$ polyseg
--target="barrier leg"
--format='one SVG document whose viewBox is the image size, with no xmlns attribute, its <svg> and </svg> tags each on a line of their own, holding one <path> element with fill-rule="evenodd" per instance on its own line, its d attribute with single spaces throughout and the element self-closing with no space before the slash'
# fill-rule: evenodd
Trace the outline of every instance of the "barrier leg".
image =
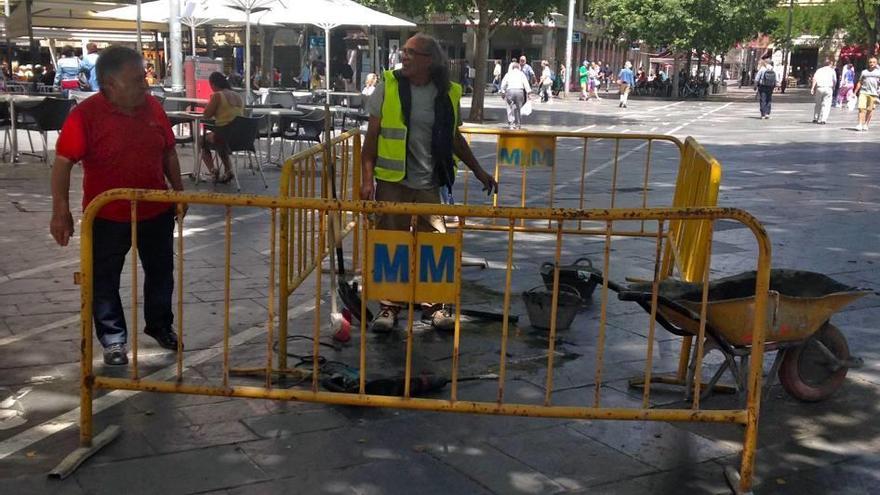
<svg viewBox="0 0 880 495">
<path fill-rule="evenodd" d="M 121 428 L 117 425 L 110 425 L 90 442 L 90 445 L 83 445 L 70 454 L 49 473 L 49 478 L 64 479 L 74 472 L 82 463 L 112 441 L 118 437 L 121 432 Z"/>
</svg>

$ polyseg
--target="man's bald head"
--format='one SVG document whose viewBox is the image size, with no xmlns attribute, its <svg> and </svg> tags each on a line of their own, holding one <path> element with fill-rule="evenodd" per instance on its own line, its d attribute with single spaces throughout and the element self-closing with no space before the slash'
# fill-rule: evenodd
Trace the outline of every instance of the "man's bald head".
<svg viewBox="0 0 880 495">
<path fill-rule="evenodd" d="M 87 52 L 90 53 L 95 53 L 98 51 L 98 47 L 96 43 L 89 42 L 86 46 Z"/>
</svg>

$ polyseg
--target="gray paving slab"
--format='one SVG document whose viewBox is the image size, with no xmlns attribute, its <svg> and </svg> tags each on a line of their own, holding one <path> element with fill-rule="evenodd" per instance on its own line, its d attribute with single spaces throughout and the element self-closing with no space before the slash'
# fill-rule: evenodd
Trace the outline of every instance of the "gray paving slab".
<svg viewBox="0 0 880 495">
<path fill-rule="evenodd" d="M 232 488 L 226 492 L 232 495 L 251 495 L 285 493 L 305 493 L 324 494 L 355 493 L 367 495 L 404 494 L 412 493 L 416 489 L 419 493 L 439 495 L 453 493 L 483 494 L 498 493 L 488 490 L 479 483 L 433 459 L 424 456 L 406 460 L 405 464 L 396 460 L 377 460 L 364 464 L 331 471 L 316 470 L 298 476 Z"/>
<path fill-rule="evenodd" d="M 126 481 L 173 493 L 274 493 L 306 487 L 308 492 L 409 493 L 412 486 L 433 486 L 451 493 L 551 493 L 562 490 L 596 493 L 725 493 L 722 465 L 737 464 L 742 429 L 717 425 L 580 421 L 495 417 L 331 407 L 309 404 L 141 393 L 97 416 L 96 425 L 123 424 L 123 436 L 85 465 L 77 478 L 52 486 L 39 476 L 78 443 L 72 427 L 20 450 L 0 462 L 0 490 L 116 493 Z M 724 164 L 720 204 L 745 208 L 765 224 L 773 242 L 774 265 L 819 271 L 852 285 L 880 287 L 880 262 L 872 229 L 880 206 L 874 157 L 880 150 L 869 134 L 849 132 L 854 115 L 836 110 L 822 129 L 804 123 L 813 106 L 798 95 L 780 97 L 772 121 L 755 120 L 756 105 L 745 92 L 723 100 L 679 103 L 634 99 L 628 110 L 614 108 L 613 101 L 589 105 L 557 102 L 540 108 L 524 122 L 529 129 L 563 128 L 623 132 L 673 132 L 677 136 L 693 135 Z M 761 408 L 758 493 L 870 493 L 876 482 L 878 433 L 872 407 L 880 380 L 875 333 L 880 297 L 869 295 L 833 317 L 855 351 L 867 360 L 832 398 L 820 404 L 801 404 L 776 387 Z M 78 234 L 67 249 L 56 247 L 48 234 L 49 172 L 40 164 L 28 162 L 15 167 L 0 166 L 0 209 L 6 234 L 0 237 L 0 334 L 20 335 L 76 314 L 80 296 L 70 274 L 77 270 Z M 25 399 L 28 422 L 18 429 L 0 430 L 0 446 L 13 435 L 76 407 L 79 328 L 73 323 L 0 347 L 0 386 L 35 388 Z M 222 337 L 222 210 L 195 205 L 187 218 L 185 304 L 188 357 L 216 345 Z M 511 327 L 505 400 L 539 405 L 545 397 L 547 336 L 530 328 L 519 293 L 540 284 L 539 264 L 554 257 L 554 235 L 518 234 L 511 311 L 521 316 L 520 324 Z M 633 407 L 641 403 L 640 391 L 628 388 L 626 378 L 645 372 L 647 316 L 643 309 L 610 295 L 602 393 L 604 406 Z M 238 334 L 266 321 L 267 214 L 234 223 L 232 335 Z M 559 333 L 552 400 L 555 405 L 586 405 L 593 398 L 599 291 L 591 306 L 579 313 L 571 330 Z M 503 297 L 506 234 L 466 234 L 466 253 L 489 260 L 489 270 L 465 269 L 465 305 L 497 310 Z M 712 276 L 724 276 L 755 268 L 755 248 L 752 233 L 732 223 L 718 223 L 714 236 Z M 461 344 L 462 375 L 498 370 L 501 325 L 464 322 Z M 611 279 L 650 276 L 653 266 L 653 240 L 614 238 L 611 255 Z M 610 205 L 612 139 L 588 142 L 587 208 Z M 556 206 L 579 206 L 581 141 L 561 139 L 553 201 Z M 418 323 L 414 358 L 415 370 L 449 373 L 453 340 Z M 646 149 L 622 142 L 616 205 L 640 205 Z M 401 371 L 404 360 L 403 332 L 383 337 L 368 334 L 368 376 L 389 376 Z M 666 205 L 671 200 L 678 163 L 668 145 L 652 147 L 649 205 Z M 679 339 L 657 328 L 653 358 L 654 372 L 675 370 L 678 359 Z M 527 204 L 541 207 L 550 203 L 551 170 L 527 169 Z M 596 235 L 563 243 L 563 262 L 585 254 L 601 264 L 605 238 Z M 261 365 L 265 356 L 264 334 L 256 335 L 232 354 L 233 365 Z M 503 166 L 501 204 L 520 205 L 520 170 Z M 196 384 L 216 384 L 222 368 L 219 354 L 186 373 Z M 143 368 L 147 373 L 173 363 L 173 357 L 143 338 Z M 461 399 L 496 400 L 497 382 L 461 383 Z M 684 407 L 680 392 L 655 386 L 650 402 L 653 407 Z M 320 353 L 350 364 L 357 363 L 358 335 L 346 346 Z M 487 166 L 495 150 L 494 140 L 477 137 L 473 148 Z M 310 334 L 313 317 L 307 312 L 294 320 L 293 333 Z M 734 407 L 737 397 L 714 396 L 703 404 L 708 408 Z M 258 178 L 242 173 L 244 191 L 265 193 Z M 292 304 L 310 304 L 311 281 L 291 298 Z M 491 100 L 486 114 L 497 123 L 503 116 L 501 101 Z M 230 186 L 188 185 L 192 190 L 232 192 Z M 487 203 L 474 194 L 476 183 L 469 177 L 469 201 Z M 274 191 L 279 171 L 271 167 L 265 171 Z M 97 367 L 98 372 L 124 377 L 125 371 Z M 260 380 L 236 378 L 233 384 L 260 385 Z M 127 264 L 121 283 L 127 292 L 131 279 Z M 456 184 L 455 198 L 463 199 L 464 178 Z M 311 344 L 295 344 L 292 352 L 308 352 Z M 717 356 L 708 356 L 707 373 L 717 366 Z M 327 298 L 318 321 L 327 322 Z M 81 192 L 73 188 L 71 201 L 79 201 Z M 236 208 L 236 217 L 255 212 Z M 433 397 L 449 397 L 449 387 Z"/>
<path fill-rule="evenodd" d="M 625 479 L 654 471 L 653 468 L 627 455 L 589 438 L 568 426 L 564 425 L 543 430 L 537 435 L 516 433 L 488 440 L 491 444 L 506 454 L 540 471 L 569 490 L 576 490 L 599 484 Z"/>
<path fill-rule="evenodd" d="M 217 446 L 207 448 L 150 457 L 149 459 L 133 459 L 107 464 L 91 464 L 83 467 L 74 475 L 76 482 L 80 484 L 87 493 L 112 493 L 153 494 L 157 493 L 184 494 L 256 482 L 267 479 L 266 474 L 247 457 L 240 448 L 233 446 Z"/>
</svg>

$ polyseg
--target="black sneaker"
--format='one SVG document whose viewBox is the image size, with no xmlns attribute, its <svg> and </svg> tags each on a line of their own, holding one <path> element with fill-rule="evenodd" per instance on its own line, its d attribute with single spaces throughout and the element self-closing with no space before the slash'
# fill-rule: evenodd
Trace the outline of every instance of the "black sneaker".
<svg viewBox="0 0 880 495">
<path fill-rule="evenodd" d="M 104 348 L 103 355 L 104 363 L 107 365 L 116 366 L 127 365 L 128 363 L 127 352 L 125 344 L 119 343 L 111 344 Z"/>
<path fill-rule="evenodd" d="M 177 336 L 171 328 L 167 328 L 158 330 L 152 330 L 149 328 L 145 328 L 145 333 L 155 339 L 162 348 L 176 351 L 178 347 L 178 341 Z"/>
</svg>

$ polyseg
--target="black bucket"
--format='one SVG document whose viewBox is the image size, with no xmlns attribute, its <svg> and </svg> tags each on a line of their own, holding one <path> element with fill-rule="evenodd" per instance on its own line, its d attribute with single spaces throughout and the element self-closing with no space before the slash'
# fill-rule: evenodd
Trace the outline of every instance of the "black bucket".
<svg viewBox="0 0 880 495">
<path fill-rule="evenodd" d="M 525 304 L 531 325 L 536 328 L 549 330 L 551 325 L 552 302 L 553 292 L 542 286 L 538 286 L 522 293 L 522 297 Z M 581 304 L 581 300 L 576 290 L 572 287 L 560 284 L 556 320 L 556 330 L 564 330 L 570 327 Z"/>
<path fill-rule="evenodd" d="M 590 300 L 593 293 L 597 285 L 597 280 L 590 277 L 590 275 L 593 271 L 592 263 L 588 258 L 584 257 L 576 260 L 573 264 L 560 267 L 559 283 L 573 288 L 577 293 L 583 304 L 587 304 Z M 555 264 L 550 262 L 546 262 L 541 265 L 540 272 L 547 290 L 552 291 Z"/>
</svg>

